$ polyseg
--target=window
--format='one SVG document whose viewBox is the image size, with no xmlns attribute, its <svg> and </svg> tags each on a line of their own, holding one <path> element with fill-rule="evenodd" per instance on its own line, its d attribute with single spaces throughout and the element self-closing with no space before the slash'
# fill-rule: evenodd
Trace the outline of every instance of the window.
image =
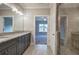
<svg viewBox="0 0 79 59">
<path fill-rule="evenodd" d="M 39 32 L 47 32 L 47 24 L 39 24 Z"/>
</svg>

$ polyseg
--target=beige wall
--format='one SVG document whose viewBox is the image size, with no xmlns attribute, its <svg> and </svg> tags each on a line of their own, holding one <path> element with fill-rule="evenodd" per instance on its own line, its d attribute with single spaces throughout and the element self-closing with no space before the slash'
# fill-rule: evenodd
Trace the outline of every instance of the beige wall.
<svg viewBox="0 0 79 59">
<path fill-rule="evenodd" d="M 53 52 L 53 54 L 56 54 L 56 43 L 57 45 L 56 40 L 56 4 L 51 4 L 50 13 L 50 37 L 49 35 L 50 39 L 49 41 L 50 45 L 50 46 Z"/>
<path fill-rule="evenodd" d="M 20 15 L 14 15 L 13 22 L 14 24 L 13 31 L 23 31 L 24 29 L 24 16 Z"/>
<path fill-rule="evenodd" d="M 70 42 L 71 44 L 71 33 L 74 32 L 79 32 L 79 9 L 77 8 L 64 8 L 60 9 L 60 15 L 66 15 L 68 18 L 68 28 L 67 37 L 65 45 L 68 47 L 72 46 L 71 45 Z"/>
<path fill-rule="evenodd" d="M 0 33 L 4 32 L 3 31 L 3 27 L 4 23 L 2 22 L 4 22 L 2 17 L 0 17 Z"/>
<path fill-rule="evenodd" d="M 2 9 L 1 11 L 0 9 L 0 16 L 12 16 L 16 14 L 17 13 L 13 12 L 9 9 L 5 10 L 6 9 Z"/>
</svg>

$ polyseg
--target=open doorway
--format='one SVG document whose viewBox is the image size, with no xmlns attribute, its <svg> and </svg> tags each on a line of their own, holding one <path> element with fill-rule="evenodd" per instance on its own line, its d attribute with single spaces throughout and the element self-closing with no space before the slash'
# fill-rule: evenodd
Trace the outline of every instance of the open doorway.
<svg viewBox="0 0 79 59">
<path fill-rule="evenodd" d="M 35 38 L 36 44 L 47 44 L 47 31 L 48 27 L 47 20 L 48 20 L 47 16 L 35 16 Z"/>
<path fill-rule="evenodd" d="M 67 40 L 66 41 L 67 37 L 67 30 L 68 28 L 67 23 L 68 25 L 67 20 L 67 16 L 60 16 L 60 51 L 62 55 L 65 51 L 64 52 L 65 48 L 65 44 Z"/>
<path fill-rule="evenodd" d="M 67 18 L 66 16 L 61 16 L 60 19 L 60 41 L 61 45 L 64 45 L 64 43 L 66 35 L 66 26 L 67 22 L 66 24 Z"/>
</svg>

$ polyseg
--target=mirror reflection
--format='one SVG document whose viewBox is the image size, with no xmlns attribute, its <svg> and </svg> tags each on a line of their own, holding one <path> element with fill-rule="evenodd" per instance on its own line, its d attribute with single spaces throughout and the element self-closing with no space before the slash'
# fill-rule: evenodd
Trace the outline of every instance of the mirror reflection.
<svg viewBox="0 0 79 59">
<path fill-rule="evenodd" d="M 19 31 L 23 31 L 23 16 L 21 12 L 19 11 L 18 10 L 16 7 L 6 4 L 2 4 L 4 3 L 0 4 L 0 33 L 1 33 L 5 32 L 3 33 L 8 32 L 12 32 Z M 19 30 L 18 28 L 19 26 Z M 19 23 L 20 23 L 20 24 L 19 25 Z"/>
</svg>

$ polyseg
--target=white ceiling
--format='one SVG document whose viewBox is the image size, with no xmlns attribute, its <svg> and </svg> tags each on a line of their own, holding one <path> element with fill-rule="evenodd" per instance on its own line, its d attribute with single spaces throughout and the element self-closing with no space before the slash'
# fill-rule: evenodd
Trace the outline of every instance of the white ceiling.
<svg viewBox="0 0 79 59">
<path fill-rule="evenodd" d="M 72 8 L 79 7 L 79 3 L 63 3 L 59 6 L 62 8 Z"/>
<path fill-rule="evenodd" d="M 7 9 L 12 9 L 4 4 L 0 4 L 0 10 Z"/>
<path fill-rule="evenodd" d="M 23 9 L 32 8 L 50 8 L 50 4 L 52 3 L 19 3 L 19 4 Z M 63 3 L 59 6 L 62 8 L 72 8 L 79 7 L 79 3 Z"/>
<path fill-rule="evenodd" d="M 16 4 L 24 9 L 31 8 L 50 8 L 49 5 L 49 3 L 16 3 Z M 60 8 L 72 8 L 79 7 L 79 3 L 62 3 L 60 6 Z M 6 9 L 4 10 L 8 9 L 12 9 L 4 4 L 0 4 L 0 10 Z"/>
<path fill-rule="evenodd" d="M 25 9 L 30 8 L 49 8 L 49 3 L 20 3 L 19 5 L 23 8 Z"/>
</svg>

